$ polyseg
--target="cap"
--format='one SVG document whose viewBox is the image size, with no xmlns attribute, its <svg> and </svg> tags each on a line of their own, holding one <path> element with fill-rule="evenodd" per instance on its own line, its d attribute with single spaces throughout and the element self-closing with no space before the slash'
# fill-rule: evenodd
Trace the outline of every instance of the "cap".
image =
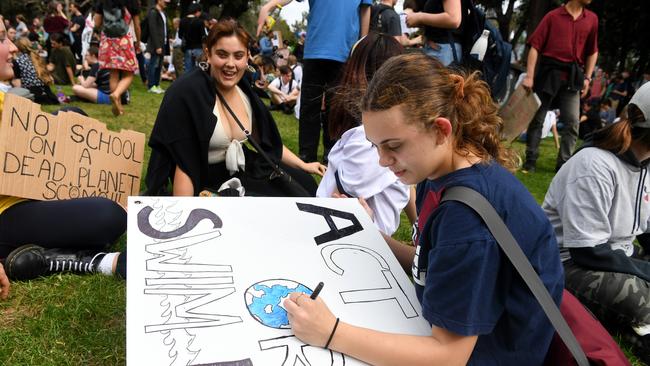
<svg viewBox="0 0 650 366">
<path fill-rule="evenodd" d="M 641 86 L 632 97 L 629 103 L 634 105 L 639 108 L 643 115 L 644 119 L 642 122 L 635 123 L 633 127 L 650 128 L 650 82 L 647 82 Z"/>
</svg>

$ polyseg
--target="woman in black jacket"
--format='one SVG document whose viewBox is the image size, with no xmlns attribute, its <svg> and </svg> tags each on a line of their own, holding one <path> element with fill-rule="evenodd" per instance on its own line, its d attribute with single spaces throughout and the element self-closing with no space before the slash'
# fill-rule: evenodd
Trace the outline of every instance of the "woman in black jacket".
<svg viewBox="0 0 650 366">
<path fill-rule="evenodd" d="M 323 175 L 325 167 L 318 163 L 305 163 L 284 146 L 274 120 L 266 107 L 253 91 L 246 78 L 242 79 L 247 70 L 249 34 L 234 20 L 223 20 L 213 27 L 207 37 L 205 52 L 207 63 L 178 79 L 165 94 L 149 142 L 152 150 L 146 178 L 147 195 L 167 194 L 168 183 L 172 183 L 172 194 L 179 196 L 190 196 L 199 194 L 204 189 L 218 190 L 222 184 L 233 177 L 239 178 L 248 195 L 269 196 L 285 196 L 292 195 L 276 180 L 268 179 L 273 170 L 260 154 L 246 146 L 247 137 L 238 124 L 237 119 L 271 160 L 278 164 L 310 194 L 314 196 L 317 186 L 315 180 L 308 173 Z M 234 114 L 230 113 L 217 94 L 221 95 Z"/>
</svg>

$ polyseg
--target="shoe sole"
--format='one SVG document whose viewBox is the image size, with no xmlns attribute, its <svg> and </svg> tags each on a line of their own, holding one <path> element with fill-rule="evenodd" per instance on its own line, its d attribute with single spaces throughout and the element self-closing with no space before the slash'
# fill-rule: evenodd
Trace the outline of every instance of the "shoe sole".
<svg viewBox="0 0 650 366">
<path fill-rule="evenodd" d="M 14 281 L 19 280 L 28 280 L 32 279 L 16 279 L 14 272 L 13 274 L 14 269 L 13 267 L 15 258 L 24 253 L 34 248 L 41 248 L 37 245 L 33 244 L 27 244 L 22 246 L 21 246 L 11 252 L 5 260 L 5 272 L 9 279 Z M 37 278 L 37 276 L 33 278 Z"/>
</svg>

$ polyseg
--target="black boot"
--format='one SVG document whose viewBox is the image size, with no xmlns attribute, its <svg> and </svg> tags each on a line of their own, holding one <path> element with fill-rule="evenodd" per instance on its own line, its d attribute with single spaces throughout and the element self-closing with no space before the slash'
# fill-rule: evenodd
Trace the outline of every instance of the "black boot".
<svg viewBox="0 0 650 366">
<path fill-rule="evenodd" d="M 5 261 L 5 270 L 9 279 L 16 281 L 30 280 L 39 277 L 56 273 L 67 272 L 82 274 L 95 272 L 98 265 L 105 253 L 100 253 L 88 251 L 77 251 L 62 249 L 48 249 L 32 244 L 27 244 L 16 249 L 9 254 Z"/>
</svg>

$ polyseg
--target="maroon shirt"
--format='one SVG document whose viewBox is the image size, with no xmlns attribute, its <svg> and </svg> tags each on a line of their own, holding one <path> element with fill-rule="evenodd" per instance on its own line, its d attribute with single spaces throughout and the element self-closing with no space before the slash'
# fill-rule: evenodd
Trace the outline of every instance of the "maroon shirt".
<svg viewBox="0 0 650 366">
<path fill-rule="evenodd" d="M 70 24 L 68 20 L 60 16 L 56 15 L 57 16 L 49 16 L 44 19 L 43 23 L 43 27 L 46 32 L 50 34 L 55 33 L 60 33 L 64 32 L 69 25 Z"/>
<path fill-rule="evenodd" d="M 542 55 L 564 62 L 570 63 L 575 61 L 580 65 L 584 65 L 586 57 L 598 52 L 597 40 L 598 26 L 598 17 L 591 11 L 584 9 L 575 21 L 572 15 L 568 13 L 563 5 L 546 14 L 529 39 L 528 44 L 536 49 Z"/>
</svg>

